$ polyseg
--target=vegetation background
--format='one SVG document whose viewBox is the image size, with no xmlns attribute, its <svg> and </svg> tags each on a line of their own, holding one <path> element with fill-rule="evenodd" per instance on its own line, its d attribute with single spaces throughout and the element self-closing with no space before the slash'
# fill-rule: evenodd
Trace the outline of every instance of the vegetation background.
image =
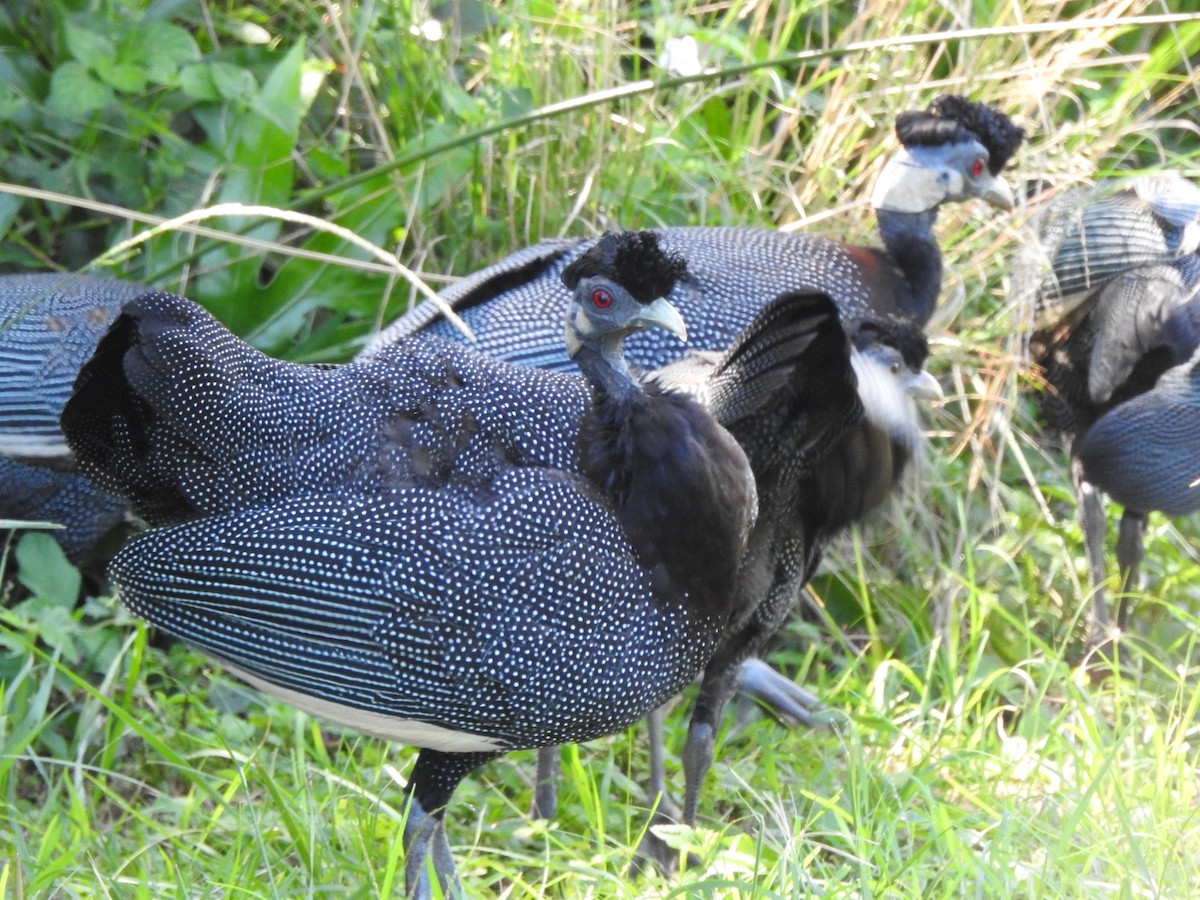
<svg viewBox="0 0 1200 900">
<path fill-rule="evenodd" d="M 891 148 L 893 116 L 949 90 L 997 103 L 1031 134 L 1009 178 L 1063 184 L 1167 166 L 1200 177 L 1200 20 L 1167 2 L 1116 0 L 696 2 L 288 2 L 12 0 L 0 10 L 0 269 L 101 269 L 188 294 L 262 349 L 294 360 L 341 360 L 420 295 L 389 254 L 436 287 L 545 236 L 591 234 L 609 226 L 755 223 L 872 241 L 869 189 Z M 970 205 L 945 210 L 938 224 L 948 267 L 930 361 L 948 397 L 928 413 L 929 457 L 905 498 L 835 551 L 812 594 L 827 613 L 821 625 L 792 625 L 771 660 L 825 698 L 830 727 L 791 731 L 747 710 L 722 733 L 699 828 L 670 836 L 700 861 L 672 879 L 627 873 L 645 823 L 644 748 L 636 733 L 568 750 L 559 818 L 530 823 L 532 753 L 492 764 L 459 790 L 447 821 L 470 893 L 506 896 L 1181 897 L 1200 892 L 1196 523 L 1152 520 L 1144 584 L 1116 671 L 1086 657 L 1082 636 L 1090 593 L 1063 448 L 1038 428 L 1021 350 L 1030 317 L 1010 292 L 1025 218 Z M 103 589 L 87 589 L 43 534 L 12 543 L 23 585 L 0 615 L 0 894 L 13 897 L 381 896 L 398 890 L 401 790 L 411 750 L 323 730 L 318 722 L 262 699 L 183 647 L 157 648 Z M 682 78 L 659 61 L 682 38 L 694 39 L 702 72 Z M 669 742 L 682 745 L 684 706 L 670 718 Z M 200 221 L 152 228 L 164 220 L 217 208 Z M 303 216 L 337 224 L 378 253 Z M 227 204 L 273 208 L 269 217 Z"/>
</svg>

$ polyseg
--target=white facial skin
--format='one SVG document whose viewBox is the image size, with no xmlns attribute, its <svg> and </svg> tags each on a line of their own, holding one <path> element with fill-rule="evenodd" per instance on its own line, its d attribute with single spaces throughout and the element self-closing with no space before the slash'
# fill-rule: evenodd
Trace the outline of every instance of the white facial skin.
<svg viewBox="0 0 1200 900">
<path fill-rule="evenodd" d="M 1002 209 L 1013 209 L 1014 200 L 1011 190 L 1005 181 L 988 170 L 989 157 L 986 149 L 977 141 L 966 141 L 947 145 L 902 147 L 891 157 L 876 183 L 872 197 L 874 208 L 903 213 L 928 212 L 944 202 L 978 198 Z"/>
<path fill-rule="evenodd" d="M 851 361 L 858 380 L 858 391 L 867 420 L 895 437 L 905 438 L 914 446 L 919 438 L 919 424 L 913 401 L 929 401 L 941 399 L 944 395 L 938 382 L 926 370 L 914 370 L 906 364 L 898 350 L 887 345 L 877 344 L 851 354 Z"/>
</svg>

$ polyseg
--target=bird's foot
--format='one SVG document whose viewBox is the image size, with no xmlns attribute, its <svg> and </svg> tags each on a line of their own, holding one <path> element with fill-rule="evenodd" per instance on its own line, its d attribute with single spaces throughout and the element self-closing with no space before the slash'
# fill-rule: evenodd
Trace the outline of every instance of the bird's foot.
<svg viewBox="0 0 1200 900">
<path fill-rule="evenodd" d="M 650 864 L 662 877 L 668 877 L 682 868 L 695 868 L 701 864 L 699 857 L 693 852 L 686 850 L 687 840 L 671 840 L 672 832 L 677 834 L 687 831 L 687 827 L 679 824 L 679 807 L 664 797 L 663 801 L 653 815 L 650 824 L 638 845 L 630 869 L 636 876 L 644 873 Z"/>
<path fill-rule="evenodd" d="M 820 716 L 822 706 L 818 697 L 790 679 L 785 677 L 756 657 L 745 661 L 740 668 L 738 687 L 740 693 L 756 700 L 783 724 L 794 726 L 821 727 L 827 723 Z"/>
</svg>

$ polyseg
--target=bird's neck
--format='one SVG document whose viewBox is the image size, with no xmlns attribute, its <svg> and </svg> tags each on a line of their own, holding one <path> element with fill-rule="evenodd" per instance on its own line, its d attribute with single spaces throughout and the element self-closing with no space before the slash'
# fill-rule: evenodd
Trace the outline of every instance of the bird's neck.
<svg viewBox="0 0 1200 900">
<path fill-rule="evenodd" d="M 891 260 L 902 272 L 908 288 L 907 311 L 916 321 L 928 322 L 936 305 L 941 285 L 943 267 L 942 256 L 933 232 L 937 212 L 936 208 L 919 213 L 899 212 L 877 208 L 876 213 L 878 227 L 883 244 Z"/>
<path fill-rule="evenodd" d="M 594 344 L 584 344 L 573 357 L 575 363 L 597 393 L 597 403 L 603 403 L 612 400 L 631 399 L 642 392 L 641 385 L 634 377 L 621 350 L 621 337 L 614 336 Z"/>
<path fill-rule="evenodd" d="M 607 497 L 642 567 L 650 576 L 655 596 L 669 605 L 683 604 L 708 621 L 724 622 L 728 618 L 737 568 L 754 508 L 753 485 L 744 454 L 703 409 L 687 399 L 643 388 L 630 374 L 628 368 L 585 348 L 574 358 L 592 386 L 593 404 L 579 427 L 580 472 Z"/>
</svg>

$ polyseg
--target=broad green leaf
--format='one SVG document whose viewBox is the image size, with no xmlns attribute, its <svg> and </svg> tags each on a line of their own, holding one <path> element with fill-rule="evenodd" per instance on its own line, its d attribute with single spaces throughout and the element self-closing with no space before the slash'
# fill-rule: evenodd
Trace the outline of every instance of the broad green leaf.
<svg viewBox="0 0 1200 900">
<path fill-rule="evenodd" d="M 79 571 L 70 564 L 57 541 L 48 534 L 35 532 L 24 535 L 17 544 L 15 555 L 19 568 L 19 581 L 36 596 L 57 603 L 64 603 L 67 609 L 73 608 L 81 587 L 81 577 Z"/>
<path fill-rule="evenodd" d="M 148 80 L 146 71 L 138 65 L 130 63 L 117 63 L 100 71 L 98 75 L 105 83 L 118 91 L 129 94 L 139 93 L 145 90 Z"/>
<path fill-rule="evenodd" d="M 230 142 L 226 147 L 227 169 L 219 195 L 221 201 L 275 207 L 286 207 L 294 189 L 294 167 L 293 158 L 304 108 L 301 89 L 304 70 L 304 44 L 300 42 L 279 60 L 250 104 L 237 115 L 230 131 Z M 258 255 L 248 255 L 238 247 L 218 246 L 204 256 L 204 262 L 214 270 L 214 276 L 205 280 L 204 297 L 214 312 L 236 332 L 243 333 L 262 318 L 261 310 L 247 307 L 240 299 L 256 296 L 262 262 Z M 278 219 L 260 218 L 250 223 L 240 218 L 226 217 L 220 224 L 227 229 L 244 232 L 262 240 L 274 240 L 283 229 Z"/>
<path fill-rule="evenodd" d="M 68 118 L 82 118 L 108 105 L 113 98 L 113 92 L 111 88 L 93 78 L 80 62 L 68 61 L 56 69 L 52 77 L 48 105 L 51 110 Z"/>
<path fill-rule="evenodd" d="M 224 61 L 192 63 L 181 70 L 179 78 L 180 86 L 188 96 L 201 100 L 210 101 L 228 100 L 248 104 L 256 91 L 257 85 L 252 72 Z"/>
<path fill-rule="evenodd" d="M 69 20 L 64 23 L 64 30 L 67 47 L 74 59 L 93 72 L 102 73 L 115 63 L 117 54 L 112 40 L 107 36 L 96 31 L 94 21 L 90 21 L 86 24 Z"/>
<path fill-rule="evenodd" d="M 130 32 L 126 44 L 122 48 L 122 56 L 144 70 L 149 81 L 156 84 L 167 84 L 174 78 L 180 67 L 200 60 L 200 51 L 194 39 L 183 27 L 160 21 L 146 23 Z"/>
</svg>

